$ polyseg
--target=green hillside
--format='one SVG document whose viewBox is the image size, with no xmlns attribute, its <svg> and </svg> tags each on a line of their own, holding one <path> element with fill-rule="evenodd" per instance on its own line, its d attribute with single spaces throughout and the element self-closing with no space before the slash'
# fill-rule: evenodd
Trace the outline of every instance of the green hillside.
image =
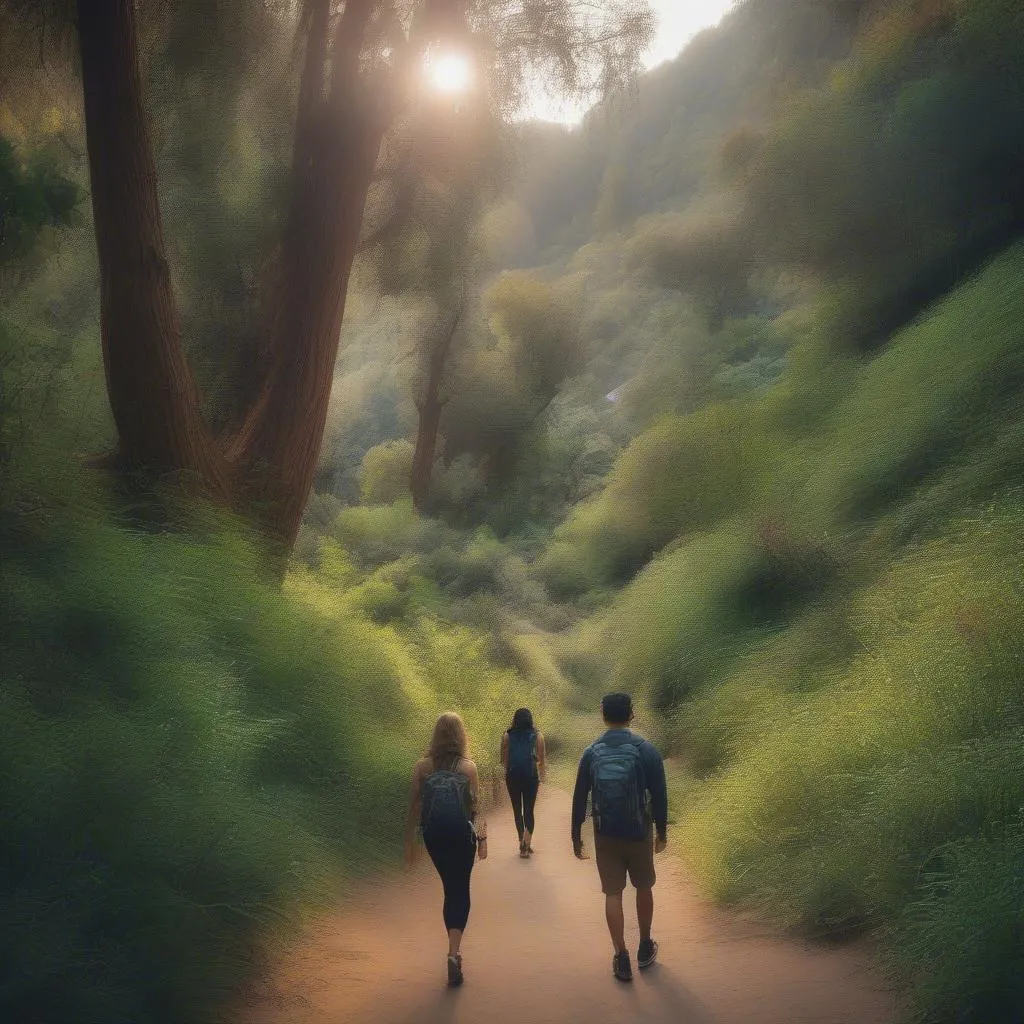
<svg viewBox="0 0 1024 1024">
<path fill-rule="evenodd" d="M 496 781 L 498 739 L 514 706 L 531 705 L 563 774 L 574 766 L 602 692 L 623 687 L 638 697 L 640 725 L 670 758 L 673 843 L 708 894 L 816 941 L 864 940 L 906 997 L 906 1018 L 921 1024 L 1018 1024 L 1024 1017 L 1024 641 L 1024 7 L 1016 0 L 745 0 L 680 55 L 597 104 L 574 129 L 507 118 L 531 60 L 566 87 L 581 84 L 563 38 L 520 45 L 485 19 L 461 30 L 495 58 L 484 99 L 410 108 L 382 137 L 376 168 L 331 177 L 314 159 L 289 165 L 296 138 L 342 161 L 355 117 L 302 121 L 301 59 L 316 19 L 260 0 L 219 7 L 134 5 L 155 168 L 149 180 L 163 211 L 167 251 L 143 265 L 170 290 L 180 345 L 195 370 L 198 417 L 224 479 L 127 459 L 124 424 L 187 386 L 143 387 L 114 410 L 109 297 L 117 246 L 98 258 L 97 237 L 132 220 L 89 212 L 97 142 L 85 129 L 82 73 L 64 8 L 0 4 L 0 64 L 12 66 L 0 98 L 0 698 L 6 730 L 0 749 L 0 1018 L 45 1021 L 217 1021 L 272 948 L 359 876 L 396 865 L 410 768 L 440 710 L 460 710 L 487 783 Z M 318 237 L 335 183 L 366 185 L 352 237 L 323 256 L 329 274 L 295 274 L 281 247 Z M 324 436 L 243 461 L 247 418 L 285 380 L 279 420 L 301 427 L 327 392 Z M 297 538 L 266 528 L 278 496 L 260 477 L 291 462 L 318 455 Z M 339 355 L 289 363 L 310 325 L 342 323 Z M 394 53 L 374 20 L 353 76 L 390 69 Z M 598 70 L 617 82 L 637 56 L 639 20 Z M 147 308 L 145 275 L 120 294 L 129 313 Z M 313 167 L 309 193 L 288 191 Z M 277 306 L 290 283 L 303 301 Z"/>
</svg>

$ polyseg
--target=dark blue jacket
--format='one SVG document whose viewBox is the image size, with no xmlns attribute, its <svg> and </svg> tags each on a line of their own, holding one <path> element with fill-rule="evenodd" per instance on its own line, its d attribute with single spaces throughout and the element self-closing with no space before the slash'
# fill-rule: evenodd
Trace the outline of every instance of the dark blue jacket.
<svg viewBox="0 0 1024 1024">
<path fill-rule="evenodd" d="M 643 765 L 647 789 L 650 794 L 650 810 L 659 838 L 665 838 L 667 823 L 667 786 L 663 760 L 654 745 L 626 728 L 608 729 L 597 742 L 612 740 L 618 737 L 630 737 L 638 744 Z M 574 845 L 581 841 L 581 830 L 586 816 L 587 800 L 591 787 L 591 763 L 593 746 L 589 746 L 584 752 L 580 761 L 573 798 L 572 817 L 572 837 Z"/>
</svg>

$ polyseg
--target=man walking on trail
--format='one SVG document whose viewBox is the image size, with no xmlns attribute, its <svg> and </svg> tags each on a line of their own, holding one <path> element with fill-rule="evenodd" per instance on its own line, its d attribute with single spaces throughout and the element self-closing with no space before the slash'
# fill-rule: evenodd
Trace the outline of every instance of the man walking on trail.
<svg viewBox="0 0 1024 1024">
<path fill-rule="evenodd" d="M 641 939 L 637 952 L 638 967 L 642 969 L 654 964 L 659 946 L 651 938 L 655 876 L 654 854 L 666 849 L 667 791 L 663 760 L 653 745 L 628 728 L 634 717 L 631 697 L 626 693 L 611 693 L 602 698 L 602 714 L 608 730 L 584 752 L 579 765 L 572 807 L 572 841 L 576 858 L 585 859 L 581 831 L 586 815 L 588 793 L 592 795 L 595 855 L 606 906 L 606 919 L 615 951 L 612 968 L 615 978 L 625 982 L 632 981 L 632 968 L 624 937 L 623 893 L 627 876 L 636 890 L 637 915 Z"/>
</svg>

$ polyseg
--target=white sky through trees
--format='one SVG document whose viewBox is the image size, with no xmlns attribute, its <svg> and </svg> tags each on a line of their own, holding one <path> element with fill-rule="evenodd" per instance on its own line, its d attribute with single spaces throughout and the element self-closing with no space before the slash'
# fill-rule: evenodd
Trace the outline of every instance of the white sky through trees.
<svg viewBox="0 0 1024 1024">
<path fill-rule="evenodd" d="M 649 0 L 658 20 L 653 41 L 643 58 L 644 67 L 649 68 L 675 57 L 695 34 L 703 29 L 717 24 L 726 12 L 734 6 L 736 0 Z M 539 94 L 524 112 L 524 117 L 573 123 L 579 121 L 588 104 L 571 103 Z"/>
</svg>

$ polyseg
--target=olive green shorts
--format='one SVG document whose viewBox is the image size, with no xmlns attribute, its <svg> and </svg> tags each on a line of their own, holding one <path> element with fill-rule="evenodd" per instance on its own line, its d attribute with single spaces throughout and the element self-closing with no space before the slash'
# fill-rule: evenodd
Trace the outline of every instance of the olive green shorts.
<svg viewBox="0 0 1024 1024">
<path fill-rule="evenodd" d="M 654 839 L 653 830 L 647 837 L 638 841 L 594 834 L 595 855 L 603 893 L 610 895 L 620 894 L 625 888 L 627 876 L 635 889 L 648 889 L 654 886 L 656 879 L 654 860 Z"/>
</svg>

